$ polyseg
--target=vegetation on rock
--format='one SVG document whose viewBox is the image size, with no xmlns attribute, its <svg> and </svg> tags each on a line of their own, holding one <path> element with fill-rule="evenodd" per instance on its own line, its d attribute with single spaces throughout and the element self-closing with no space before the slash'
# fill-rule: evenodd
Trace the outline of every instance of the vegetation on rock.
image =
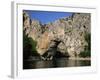
<svg viewBox="0 0 100 80">
<path fill-rule="evenodd" d="M 87 41 L 88 45 L 89 46 L 85 46 L 84 52 L 83 50 L 80 54 L 80 57 L 91 57 L 91 33 L 90 35 L 89 33 L 85 35 L 85 40 Z"/>
</svg>

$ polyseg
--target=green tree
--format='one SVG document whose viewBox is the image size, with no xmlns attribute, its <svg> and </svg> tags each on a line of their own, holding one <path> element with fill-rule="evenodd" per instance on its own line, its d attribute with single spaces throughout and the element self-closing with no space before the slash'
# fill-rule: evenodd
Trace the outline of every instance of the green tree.
<svg viewBox="0 0 100 80">
<path fill-rule="evenodd" d="M 29 36 L 25 34 L 25 31 L 23 31 L 23 58 L 26 59 L 27 59 L 31 56 L 38 56 L 36 49 L 36 46 L 37 42 L 33 40 L 34 39 L 27 37 Z"/>
<path fill-rule="evenodd" d="M 91 34 L 90 33 L 86 33 L 85 36 L 84 35 L 86 42 L 87 40 L 88 46 L 85 46 L 84 51 L 83 50 L 80 54 L 80 57 L 91 57 Z"/>
</svg>

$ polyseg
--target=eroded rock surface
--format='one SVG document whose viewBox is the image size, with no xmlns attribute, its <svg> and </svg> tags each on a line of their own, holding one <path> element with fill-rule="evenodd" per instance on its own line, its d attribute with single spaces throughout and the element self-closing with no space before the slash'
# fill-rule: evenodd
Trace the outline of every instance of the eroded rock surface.
<svg viewBox="0 0 100 80">
<path fill-rule="evenodd" d="M 56 22 L 50 23 L 43 25 L 37 20 L 31 20 L 26 12 L 24 12 L 23 15 L 24 22 L 23 24 L 25 32 L 28 36 L 29 38 L 30 36 L 33 40 L 37 41 L 37 45 L 36 47 L 38 54 L 42 56 L 42 55 L 47 54 L 47 56 L 51 56 L 50 55 L 54 56 L 56 52 L 60 52 L 62 54 L 66 55 L 70 57 L 75 57 L 79 55 L 80 53 L 80 52 L 84 51 L 85 46 L 88 46 L 86 39 L 85 41 L 85 36 L 88 32 L 89 34 L 91 33 L 90 30 L 91 27 L 90 22 L 91 24 L 90 14 L 88 13 L 75 13 L 71 16 L 67 18 L 67 17 L 54 21 Z"/>
</svg>

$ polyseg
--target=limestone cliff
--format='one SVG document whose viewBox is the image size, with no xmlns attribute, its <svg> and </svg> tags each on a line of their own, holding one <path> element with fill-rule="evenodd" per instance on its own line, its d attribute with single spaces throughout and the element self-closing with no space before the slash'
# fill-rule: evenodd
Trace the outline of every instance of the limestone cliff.
<svg viewBox="0 0 100 80">
<path fill-rule="evenodd" d="M 63 18 L 60 19 L 55 21 L 56 22 L 49 23 L 44 25 L 42 24 L 37 20 L 31 20 L 27 13 L 25 11 L 23 14 L 23 20 L 24 20 L 23 24 L 25 32 L 28 36 L 29 38 L 30 36 L 33 40 L 37 41 L 37 47 L 36 47 L 38 54 L 42 55 L 47 54 L 47 56 L 52 55 L 53 57 L 57 51 L 58 52 L 60 52 L 62 54 L 72 57 L 78 56 L 83 50 L 84 52 L 85 47 L 88 46 L 89 46 L 85 38 L 86 33 L 87 34 L 91 34 L 91 24 L 90 26 L 91 22 L 91 17 L 89 13 L 74 13 L 72 16 Z M 55 51 L 56 49 L 56 52 Z"/>
</svg>

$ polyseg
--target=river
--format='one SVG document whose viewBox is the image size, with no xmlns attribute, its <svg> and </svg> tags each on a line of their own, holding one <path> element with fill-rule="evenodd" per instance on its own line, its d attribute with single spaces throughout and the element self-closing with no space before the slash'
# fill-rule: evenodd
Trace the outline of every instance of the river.
<svg viewBox="0 0 100 80">
<path fill-rule="evenodd" d="M 38 60 L 26 61 L 24 62 L 23 69 L 33 69 L 46 68 L 53 68 L 66 67 L 73 67 L 86 66 L 91 66 L 91 60 L 85 60 L 77 59 L 73 59 L 59 58 L 61 59 L 49 60 L 48 61 Z"/>
</svg>

